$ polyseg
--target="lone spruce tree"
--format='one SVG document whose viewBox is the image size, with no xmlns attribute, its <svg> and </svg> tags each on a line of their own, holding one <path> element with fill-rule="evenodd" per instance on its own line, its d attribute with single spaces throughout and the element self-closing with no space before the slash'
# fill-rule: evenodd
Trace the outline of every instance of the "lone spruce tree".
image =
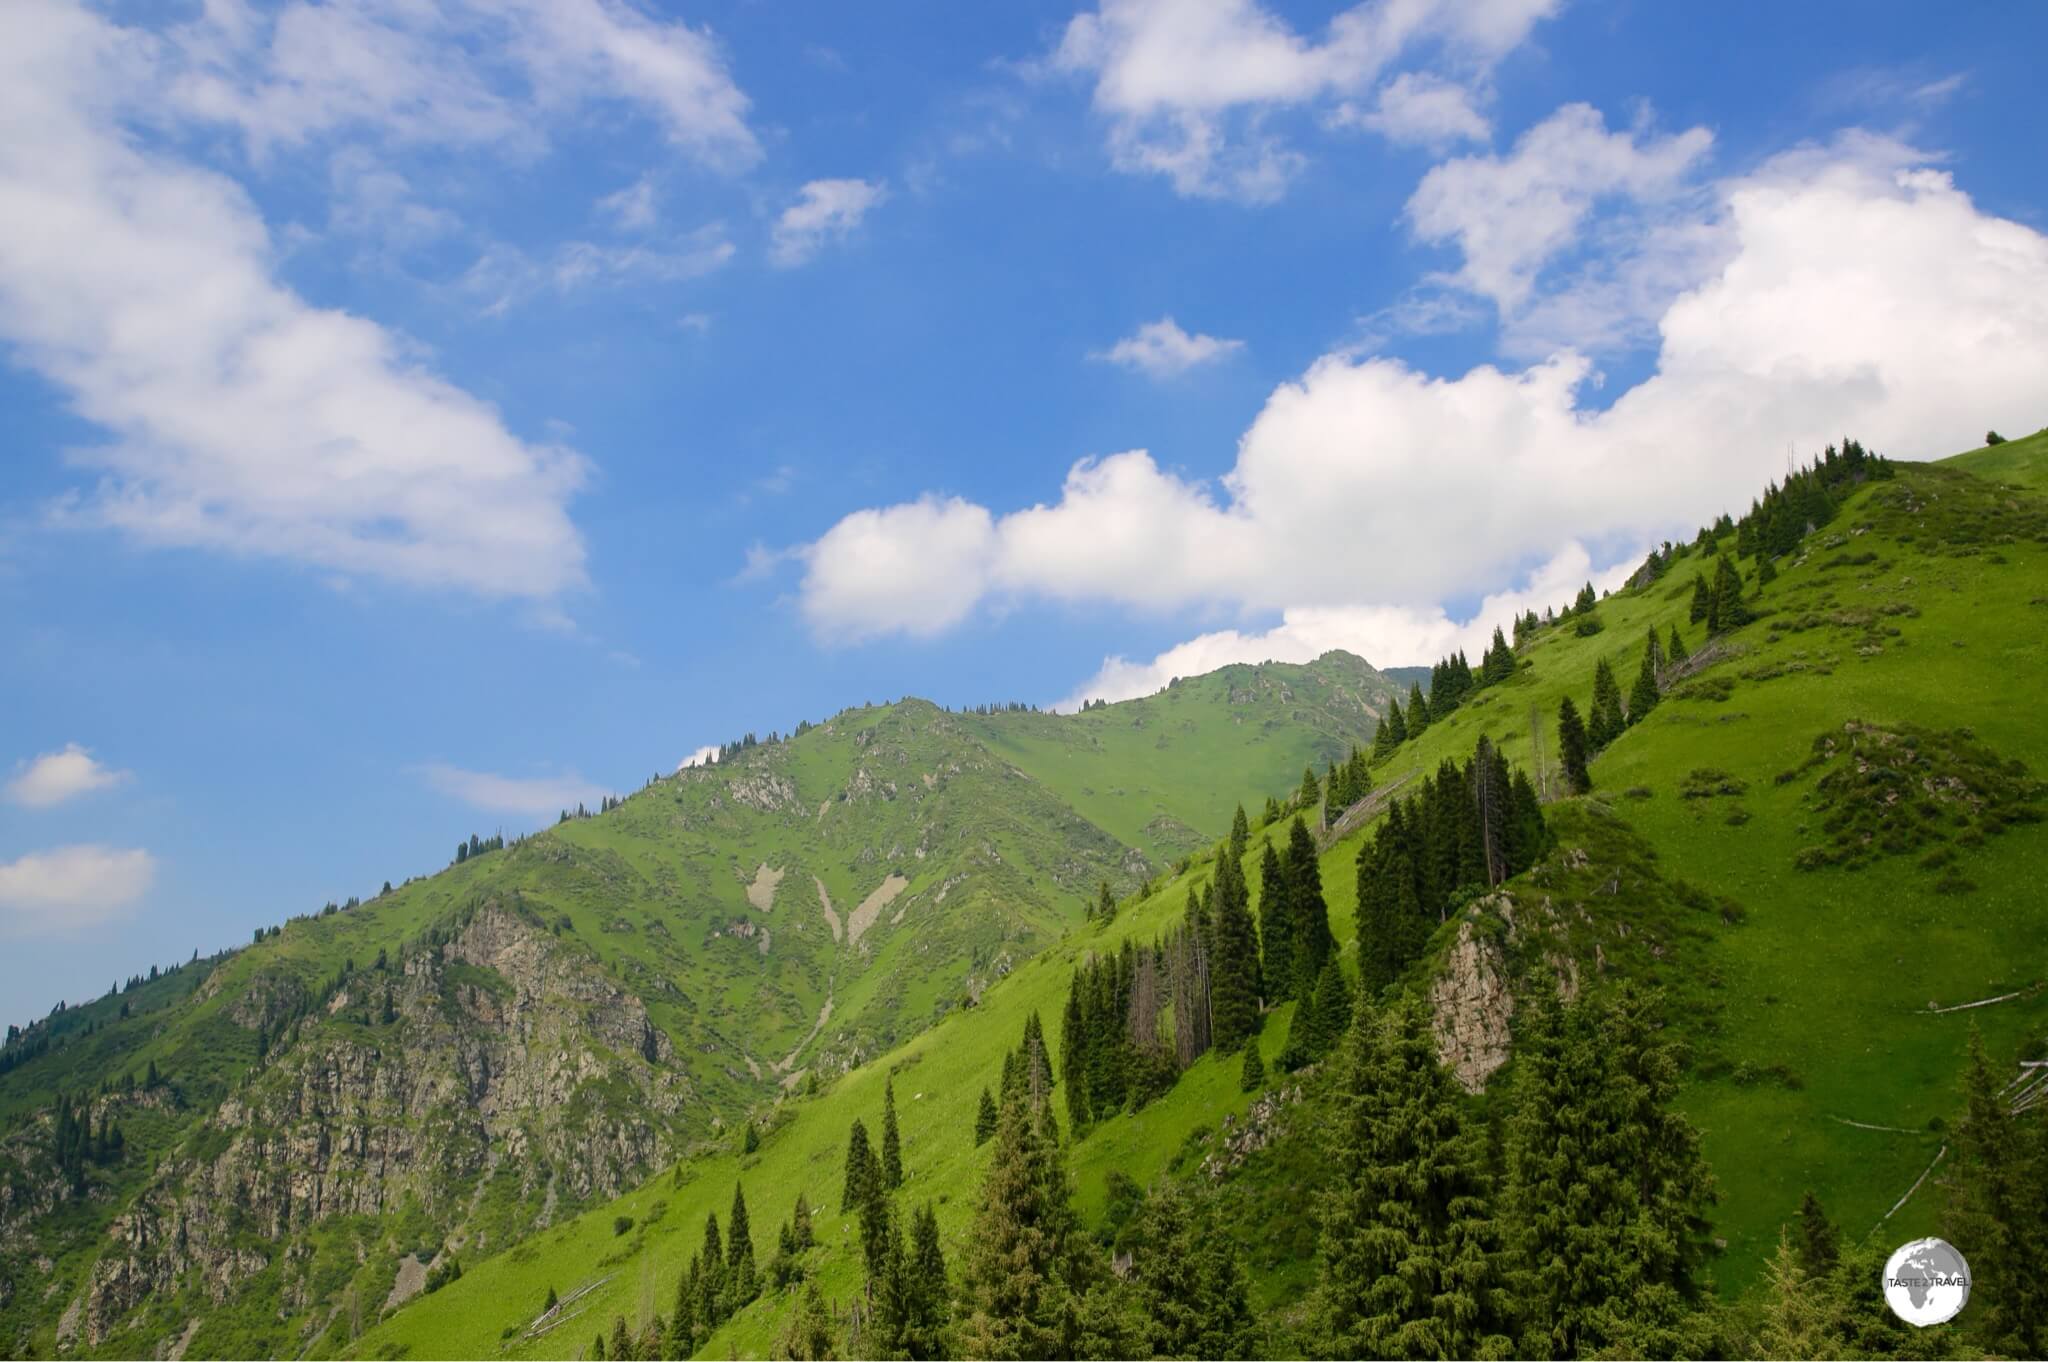
<svg viewBox="0 0 2048 1362">
<path fill-rule="evenodd" d="M 855 1117 L 850 1129 L 841 1208 L 842 1213 L 853 1211 L 866 1201 L 870 1187 L 879 1179 L 880 1174 L 864 1123 Z"/>
<path fill-rule="evenodd" d="M 880 1185 L 885 1192 L 892 1192 L 901 1186 L 904 1176 L 898 1120 L 892 1080 L 885 1080 L 885 1097 L 879 1173 Z"/>
<path fill-rule="evenodd" d="M 1588 733 L 1594 752 L 1603 749 L 1622 733 L 1626 726 L 1619 686 L 1607 661 L 1603 658 L 1596 663 L 1592 701 L 1588 726 Z"/>
<path fill-rule="evenodd" d="M 995 1133 L 998 1123 L 998 1111 L 997 1106 L 988 1088 L 984 1087 L 981 1092 L 978 1107 L 974 1133 L 974 1142 L 977 1147 L 987 1142 Z"/>
<path fill-rule="evenodd" d="M 1657 672 L 1661 650 L 1656 632 L 1653 627 L 1649 633 L 1643 661 L 1629 696 L 1627 722 L 1632 726 L 1641 721 L 1658 702 Z"/>
<path fill-rule="evenodd" d="M 1314 1313 L 1319 1355 L 1333 1357 L 1512 1357 L 1506 1294 L 1497 1270 L 1496 1233 L 1480 1141 L 1464 1127 L 1461 1097 L 1438 1059 L 1432 1027 L 1419 1001 L 1406 997 L 1382 1012 L 1363 1011 L 1351 1033 L 1339 1090 L 1344 1112 L 1336 1158 L 1336 1185 L 1323 1196 Z"/>
<path fill-rule="evenodd" d="M 1558 742 L 1561 764 L 1568 787 L 1575 794 L 1584 794 L 1593 787 L 1589 772 L 1590 744 L 1586 729 L 1570 697 L 1561 698 L 1558 723 Z"/>
</svg>

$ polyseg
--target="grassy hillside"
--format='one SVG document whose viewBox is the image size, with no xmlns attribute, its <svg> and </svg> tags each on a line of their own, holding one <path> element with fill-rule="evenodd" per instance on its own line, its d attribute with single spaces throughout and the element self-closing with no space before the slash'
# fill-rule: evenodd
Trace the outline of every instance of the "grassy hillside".
<svg viewBox="0 0 2048 1362">
<path fill-rule="evenodd" d="M 1226 827 L 1233 803 L 1369 738 L 1389 686 L 1356 658 L 1247 669 L 1079 716 L 954 714 L 919 700 L 847 711 L 800 734 L 655 783 L 599 817 L 577 818 L 346 909 L 295 919 L 257 943 L 47 1018 L 9 1048 L 0 1104 L 0 1267 L 34 1273 L 38 1292 L 0 1296 L 0 1334 L 46 1350 L 63 1334 L 74 1350 L 131 1353 L 194 1318 L 200 1352 L 330 1350 L 376 1313 L 414 1247 L 493 1253 L 694 1147 L 716 1144 L 743 1114 L 900 1044 L 955 1011 L 1078 922 L 1103 881 L 1127 894 Z M 97 1120 L 123 1123 L 127 1153 L 66 1188 L 47 1158 L 54 1102 L 92 1094 Z M 195 1216 L 217 1218 L 197 1258 L 161 1248 Z M 342 1091 L 308 1108 L 299 1093 L 340 1067 Z M 402 1152 L 348 1134 L 365 1122 L 389 1127 Z M 547 1044 L 581 1057 L 564 1074 L 534 1029 L 545 1012 Z M 107 1248 L 110 1230 L 139 1244 L 130 1254 Z M 129 1092 L 155 1066 L 163 1086 Z M 237 1188 L 226 1208 L 207 1188 Z M 352 1300 L 345 1318 L 322 1301 Z"/>
<path fill-rule="evenodd" d="M 2037 492 L 2048 490 L 2048 428 L 2031 435 L 1959 454 L 1942 461 L 1943 466 L 1962 470 L 1987 481 L 2010 484 Z"/>
<path fill-rule="evenodd" d="M 1943 806 L 1932 823 L 1942 835 L 1853 866 L 1828 859 L 1913 840 L 1886 791 L 1849 777 L 1874 761 L 1857 743 L 1891 731 L 1926 755 L 1929 798 L 1953 781 L 2024 783 L 2001 763 L 2048 772 L 2048 734 L 2020 700 L 2048 650 L 2048 505 L 1942 466 L 1901 466 L 1895 479 L 1866 486 L 1761 591 L 1755 620 L 1593 762 L 1594 794 L 1552 806 L 1560 854 L 1515 891 L 1580 911 L 1586 978 L 1627 971 L 1665 988 L 1690 1055 L 1684 1098 L 1720 1182 L 1715 1232 L 1728 1243 L 1713 1272 L 1725 1292 L 1745 1287 L 1807 1187 L 1819 1192 L 1849 1235 L 1901 1239 L 1933 1229 L 1939 1204 L 1931 1182 L 1876 1228 L 1934 1156 L 1957 1109 L 1956 1079 L 1972 1025 L 2004 1063 L 2037 1048 L 2048 1025 L 2048 908 L 2031 892 L 2048 858 L 2043 824 L 2017 820 L 2000 830 Z M 849 1219 L 837 1214 L 847 1124 L 879 1117 L 884 1077 L 895 1074 L 912 1201 L 934 1201 L 950 1254 L 960 1250 L 985 1155 L 970 1140 L 975 1102 L 1034 1008 L 1055 1028 L 1072 965 L 1086 952 L 1162 931 L 1209 867 L 1199 863 L 1099 926 L 1081 926 L 926 1033 L 779 1109 L 759 1151 L 693 1158 L 626 1197 L 489 1260 L 365 1334 L 350 1350 L 359 1356 L 573 1356 L 616 1316 L 663 1314 L 708 1212 L 725 1218 L 735 1180 L 745 1183 L 759 1249 L 802 1190 L 821 1211 L 816 1269 L 828 1296 L 851 1297 L 861 1282 Z M 1483 732 L 1558 793 L 1553 717 L 1564 694 L 1585 706 L 1596 661 L 1605 657 L 1628 686 L 1650 629 L 1707 642 L 1686 617 L 1697 550 L 1662 579 L 1599 604 L 1600 633 L 1546 629 L 1519 651 L 1519 670 L 1375 768 L 1382 790 L 1467 753 Z M 1243 1118 L 1235 1064 L 1202 1059 L 1162 1101 L 1097 1126 L 1070 1151 L 1084 1213 L 1100 1215 L 1112 1170 L 1146 1181 L 1166 1167 L 1190 1168 L 1227 1118 Z M 1308 1275 L 1299 1210 L 1303 1167 L 1285 1139 L 1238 1175 L 1254 1189 L 1246 1225 L 1262 1303 L 1283 1308 Z M 1333 927 L 1348 956 L 1355 952 L 1355 855 L 1369 828 L 1331 845 L 1322 862 Z M 738 1314 L 702 1355 L 765 1355 L 792 1301 L 771 1296 Z M 523 1338 L 548 1292 L 595 1284 L 562 1334 Z M 1063 755 L 1027 728 L 1013 746 L 1044 769 Z M 1269 1016 L 1261 1044 L 1270 1063 L 1290 1020 L 1287 1007 Z"/>
</svg>

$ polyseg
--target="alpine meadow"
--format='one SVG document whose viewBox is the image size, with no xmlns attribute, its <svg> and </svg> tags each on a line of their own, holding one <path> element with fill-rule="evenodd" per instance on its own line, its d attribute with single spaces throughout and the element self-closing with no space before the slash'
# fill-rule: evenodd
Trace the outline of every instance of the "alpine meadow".
<svg viewBox="0 0 2048 1362">
<path fill-rule="evenodd" d="M 0 9 L 0 467 L 0 714 L 0 1356 L 87 1359 L 2019 1358 L 2048 1356 L 2048 325 L 2040 116 L 1990 92 L 2027 87 L 2048 23 L 2027 10 L 1942 16 L 1916 6 L 1607 11 L 1577 0 L 1081 0 L 880 10 L 730 0 L 24 0 Z"/>
</svg>

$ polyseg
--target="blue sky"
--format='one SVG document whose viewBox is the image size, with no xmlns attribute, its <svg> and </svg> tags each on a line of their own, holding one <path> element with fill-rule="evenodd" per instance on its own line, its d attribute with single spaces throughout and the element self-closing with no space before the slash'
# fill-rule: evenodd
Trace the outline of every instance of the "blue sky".
<svg viewBox="0 0 2048 1362">
<path fill-rule="evenodd" d="M 1347 646 L 1386 666 L 1426 661 L 1682 532 L 1845 430 L 1902 457 L 1935 456 L 2048 421 L 2048 251 L 2034 60 L 2048 32 L 2037 6 L 1685 7 L 1534 0 L 1368 0 L 1367 4 L 629 5 L 625 0 L 105 4 L 20 0 L 0 10 L 0 470 L 0 778 L 0 996 L 11 1021 L 335 899 L 436 869 L 468 832 L 531 830 L 562 802 L 631 790 L 705 744 L 913 692 L 950 704 L 1140 694 L 1182 671 Z"/>
</svg>

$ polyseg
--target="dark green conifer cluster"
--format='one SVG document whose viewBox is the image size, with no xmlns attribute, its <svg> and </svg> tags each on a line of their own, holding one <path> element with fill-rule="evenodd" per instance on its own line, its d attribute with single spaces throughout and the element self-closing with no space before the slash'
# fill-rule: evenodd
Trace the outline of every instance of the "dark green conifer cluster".
<svg viewBox="0 0 2048 1362">
<path fill-rule="evenodd" d="M 1372 840 L 1361 848 L 1358 860 L 1358 914 L 1361 972 L 1367 995 L 1372 997 L 1404 972 L 1460 898 L 1484 890 L 1527 868 L 1547 849 L 1549 835 L 1535 790 L 1524 772 L 1511 769 L 1497 748 L 1482 736 L 1471 759 L 1461 767 L 1447 758 L 1417 794 L 1394 802 Z"/>
</svg>

